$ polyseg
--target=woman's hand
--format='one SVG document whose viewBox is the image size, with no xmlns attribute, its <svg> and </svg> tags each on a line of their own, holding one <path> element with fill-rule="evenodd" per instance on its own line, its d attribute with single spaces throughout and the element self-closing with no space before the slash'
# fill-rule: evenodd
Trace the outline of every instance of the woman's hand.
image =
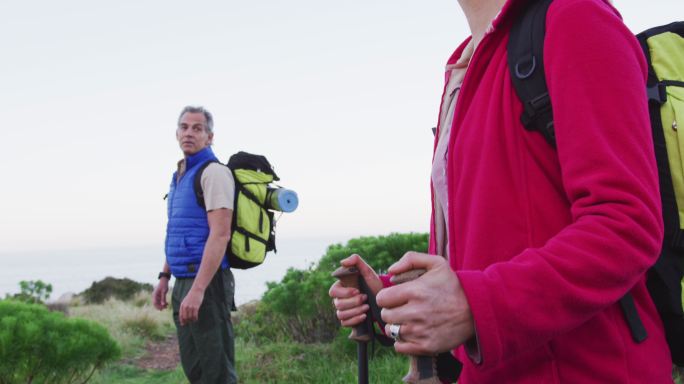
<svg viewBox="0 0 684 384">
<path fill-rule="evenodd" d="M 390 267 L 389 274 L 396 275 L 415 269 L 427 269 L 425 273 L 417 279 L 384 289 L 377 295 L 377 303 L 382 309 L 382 319 L 388 323 L 385 330 L 389 335 L 389 324 L 400 324 L 400 340 L 395 343 L 395 350 L 400 353 L 414 355 L 432 355 L 454 349 L 474 336 L 475 331 L 470 307 L 456 274 L 451 269 L 447 261 L 443 257 L 408 251 L 399 261 Z"/>
<path fill-rule="evenodd" d="M 367 295 L 361 293 L 358 289 L 354 288 L 343 287 L 340 281 L 336 281 L 331 287 L 328 294 L 333 298 L 333 303 L 336 309 L 336 316 L 340 321 L 342 326 L 349 327 L 356 326 L 366 319 L 369 307 L 366 303 L 367 299 Z M 348 268 L 355 267 L 359 270 L 361 277 L 363 277 L 372 294 L 376 294 L 384 287 L 378 275 L 374 271 L 360 256 L 355 254 L 341 261 L 341 265 Z"/>
</svg>

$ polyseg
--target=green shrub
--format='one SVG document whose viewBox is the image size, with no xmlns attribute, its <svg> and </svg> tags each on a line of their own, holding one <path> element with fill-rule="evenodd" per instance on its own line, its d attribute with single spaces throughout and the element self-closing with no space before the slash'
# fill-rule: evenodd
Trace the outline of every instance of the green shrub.
<svg viewBox="0 0 684 384">
<path fill-rule="evenodd" d="M 107 332 L 105 328 L 96 323 L 80 319 L 70 319 L 58 312 L 50 312 L 43 305 L 29 304 L 11 300 L 0 301 L 0 383 L 8 384 L 32 382 L 37 383 L 65 383 L 86 382 L 94 372 L 106 363 L 117 359 L 120 355 L 120 348 Z"/>
<path fill-rule="evenodd" d="M 53 288 L 51 284 L 47 284 L 40 280 L 35 281 L 20 281 L 20 293 L 11 296 L 6 294 L 6 299 L 11 299 L 28 303 L 44 303 L 49 298 Z"/>
<path fill-rule="evenodd" d="M 351 240 L 345 245 L 336 244 L 329 247 L 316 266 L 312 266 L 305 270 L 289 269 L 280 283 L 269 282 L 267 291 L 251 316 L 240 320 L 236 327 L 240 336 L 257 343 L 276 340 L 291 340 L 308 343 L 317 342 L 329 342 L 339 334 L 339 325 L 328 292 L 330 285 L 335 281 L 331 274 L 339 265 L 339 261 L 355 253 L 360 255 L 376 270 L 385 270 L 408 251 L 427 252 L 428 234 L 410 234 L 391 234 L 387 236 L 355 238 Z"/>
<path fill-rule="evenodd" d="M 124 301 L 131 300 L 138 292 L 143 291 L 151 292 L 153 288 L 150 284 L 140 283 L 134 281 L 127 278 L 121 279 L 110 277 L 108 277 L 98 282 L 95 282 L 86 290 L 81 294 L 87 304 L 100 304 L 110 298 L 115 298 Z"/>
<path fill-rule="evenodd" d="M 412 233 L 406 234 L 394 233 L 387 236 L 367 237 L 361 237 L 349 240 L 345 246 L 338 244 L 329 247 L 326 253 L 321 259 L 318 264 L 317 270 L 332 272 L 339 267 L 339 261 L 353 254 L 360 254 L 368 264 L 378 271 L 386 271 L 393 263 L 397 261 L 408 251 L 427 252 L 429 238 L 428 234 L 422 233 L 423 234 Z"/>
</svg>

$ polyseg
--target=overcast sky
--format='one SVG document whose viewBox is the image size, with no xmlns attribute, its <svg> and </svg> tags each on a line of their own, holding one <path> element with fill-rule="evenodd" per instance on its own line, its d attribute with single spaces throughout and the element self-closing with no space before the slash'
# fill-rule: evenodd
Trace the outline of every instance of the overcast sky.
<svg viewBox="0 0 684 384">
<path fill-rule="evenodd" d="M 431 127 L 435 125 L 442 86 L 444 61 L 469 32 L 456 0 L 412 1 L 367 0 L 327 1 L 323 0 L 199 1 L 15 1 L 0 1 L 0 115 L 3 124 L 0 169 L 3 178 L 0 199 L 0 248 L 4 251 L 148 245 L 162 245 L 166 222 L 164 197 L 176 162 L 181 156 L 174 134 L 178 111 L 187 104 L 205 105 L 215 116 L 215 153 L 224 161 L 238 149 L 266 155 L 281 177 L 281 184 L 298 192 L 301 206 L 295 213 L 282 215 L 278 229 L 280 237 L 323 237 L 344 239 L 352 236 L 383 234 L 395 231 L 428 231 L 429 214 L 429 173 L 432 145 Z M 684 0 L 614 0 L 633 32 L 684 18 Z"/>
</svg>

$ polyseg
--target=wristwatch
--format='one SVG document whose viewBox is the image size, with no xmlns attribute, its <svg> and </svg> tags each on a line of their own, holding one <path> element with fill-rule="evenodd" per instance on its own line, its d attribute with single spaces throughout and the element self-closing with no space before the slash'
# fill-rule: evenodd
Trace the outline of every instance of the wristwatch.
<svg viewBox="0 0 684 384">
<path fill-rule="evenodd" d="M 161 279 L 163 277 L 167 278 L 169 281 L 171 277 L 171 273 L 169 272 L 160 272 L 158 276 L 158 279 Z"/>
</svg>

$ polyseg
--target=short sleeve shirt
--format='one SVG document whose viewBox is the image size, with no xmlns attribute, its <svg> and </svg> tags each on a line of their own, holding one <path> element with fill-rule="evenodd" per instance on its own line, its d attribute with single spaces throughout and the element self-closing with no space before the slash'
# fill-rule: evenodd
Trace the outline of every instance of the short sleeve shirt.
<svg viewBox="0 0 684 384">
<path fill-rule="evenodd" d="M 200 182 L 205 201 L 205 205 L 207 212 L 218 209 L 226 208 L 224 209 L 234 210 L 235 183 L 232 173 L 228 167 L 219 163 L 210 163 L 204 170 L 201 177 Z M 185 161 L 181 159 L 178 163 L 178 168 L 177 177 L 180 178 L 185 172 Z"/>
<path fill-rule="evenodd" d="M 224 165 L 217 163 L 212 163 L 205 168 L 200 181 L 204 197 L 206 209 L 208 211 L 225 208 L 233 211 L 234 205 L 235 185 L 232 173 L 229 168 Z"/>
</svg>

